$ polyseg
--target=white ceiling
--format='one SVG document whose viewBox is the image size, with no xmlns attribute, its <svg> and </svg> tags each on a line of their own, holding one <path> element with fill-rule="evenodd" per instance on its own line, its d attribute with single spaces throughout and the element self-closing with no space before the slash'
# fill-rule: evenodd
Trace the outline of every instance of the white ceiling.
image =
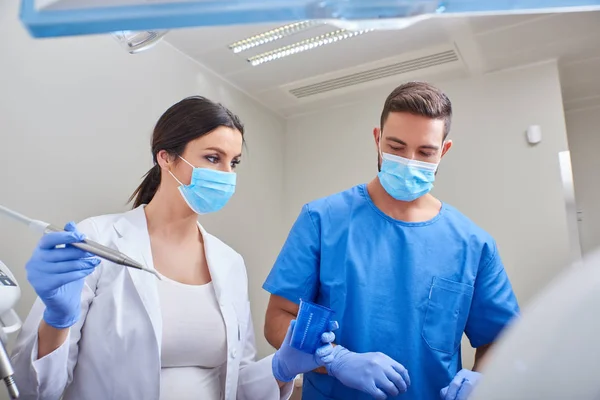
<svg viewBox="0 0 600 400">
<path fill-rule="evenodd" d="M 427 20 L 400 31 L 376 31 L 256 66 L 251 66 L 246 59 L 250 56 L 293 43 L 303 39 L 337 29 L 330 26 L 324 26 L 237 54 L 228 49 L 228 45 L 234 42 L 279 26 L 275 25 L 262 25 L 185 29 L 170 32 L 166 38 L 174 46 L 280 114 L 287 116 L 310 112 L 332 102 L 348 102 L 358 98 L 364 85 L 332 92 L 328 95 L 297 99 L 286 90 L 286 86 L 300 82 L 309 83 L 345 73 L 402 61 L 443 50 L 454 49 L 460 57 L 460 61 L 445 68 L 432 68 L 371 82 L 370 87 L 411 79 L 425 79 L 434 80 L 459 78 L 552 59 L 558 59 L 561 74 L 565 111 L 571 111 L 584 108 L 600 107 L 600 12 L 558 14 L 487 16 L 464 18 L 440 18 Z"/>
</svg>

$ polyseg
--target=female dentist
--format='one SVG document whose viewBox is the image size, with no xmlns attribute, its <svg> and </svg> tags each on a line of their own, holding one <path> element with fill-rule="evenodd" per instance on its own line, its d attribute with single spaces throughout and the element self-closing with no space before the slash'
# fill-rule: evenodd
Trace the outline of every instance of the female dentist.
<svg viewBox="0 0 600 400">
<path fill-rule="evenodd" d="M 299 352 L 289 346 L 292 323 L 284 346 L 273 356 L 257 361 L 253 329 L 248 298 L 246 269 L 242 257 L 220 240 L 206 232 L 196 219 L 198 215 L 217 211 L 225 205 L 234 192 L 236 180 L 235 167 L 240 162 L 244 128 L 238 118 L 223 106 L 202 97 L 190 97 L 174 105 L 159 119 L 152 136 L 152 152 L 155 164 L 133 195 L 135 209 L 126 213 L 89 218 L 77 225 L 67 223 L 66 232 L 44 234 L 26 266 L 29 281 L 38 296 L 18 338 L 12 359 L 17 383 L 24 399 L 131 400 L 232 400 L 236 399 L 263 400 L 288 398 L 292 390 L 291 382 L 295 376 L 323 365 L 320 358 Z M 82 240 L 83 236 L 118 250 L 159 272 L 162 280 L 149 273 L 115 265 L 68 245 Z M 326 332 L 318 355 L 325 357 L 332 349 L 333 333 Z"/>
</svg>

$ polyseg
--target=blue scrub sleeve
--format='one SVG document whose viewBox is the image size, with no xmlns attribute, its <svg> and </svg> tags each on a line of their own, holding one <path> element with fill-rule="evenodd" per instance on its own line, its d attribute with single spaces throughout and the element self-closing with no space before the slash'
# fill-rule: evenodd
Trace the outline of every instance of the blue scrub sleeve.
<svg viewBox="0 0 600 400">
<path fill-rule="evenodd" d="M 517 317 L 520 311 L 517 300 L 497 250 L 495 242 L 491 242 L 484 246 L 481 265 L 475 281 L 475 286 L 472 303 L 466 326 L 465 332 L 470 341 L 471 345 L 475 348 L 492 343 L 513 318 Z"/>
<path fill-rule="evenodd" d="M 293 226 L 275 263 L 263 286 L 264 289 L 274 295 L 280 296 L 298 304 L 300 300 L 314 301 L 318 289 L 320 254 L 320 233 L 319 224 L 314 221 L 308 205 L 305 205 Z"/>
</svg>

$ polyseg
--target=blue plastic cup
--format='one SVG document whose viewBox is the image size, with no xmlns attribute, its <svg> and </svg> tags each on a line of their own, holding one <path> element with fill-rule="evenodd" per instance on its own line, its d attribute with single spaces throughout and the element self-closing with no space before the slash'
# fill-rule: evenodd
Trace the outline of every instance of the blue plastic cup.
<svg viewBox="0 0 600 400">
<path fill-rule="evenodd" d="M 331 323 L 331 319 L 334 311 L 326 307 L 306 301 L 301 300 L 298 314 L 296 319 L 296 323 L 291 338 L 291 346 L 296 349 L 309 354 L 314 354 L 318 348 L 323 345 L 321 340 L 322 334 L 329 330 Z"/>
</svg>

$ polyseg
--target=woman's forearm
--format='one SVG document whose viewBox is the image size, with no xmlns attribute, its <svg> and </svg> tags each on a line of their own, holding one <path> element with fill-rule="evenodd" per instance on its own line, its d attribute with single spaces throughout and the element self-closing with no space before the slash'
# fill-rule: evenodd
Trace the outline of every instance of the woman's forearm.
<svg viewBox="0 0 600 400">
<path fill-rule="evenodd" d="M 38 329 L 38 352 L 37 359 L 40 359 L 51 353 L 64 344 L 68 336 L 69 328 L 59 329 L 53 327 L 49 325 L 44 321 L 42 321 Z"/>
</svg>

